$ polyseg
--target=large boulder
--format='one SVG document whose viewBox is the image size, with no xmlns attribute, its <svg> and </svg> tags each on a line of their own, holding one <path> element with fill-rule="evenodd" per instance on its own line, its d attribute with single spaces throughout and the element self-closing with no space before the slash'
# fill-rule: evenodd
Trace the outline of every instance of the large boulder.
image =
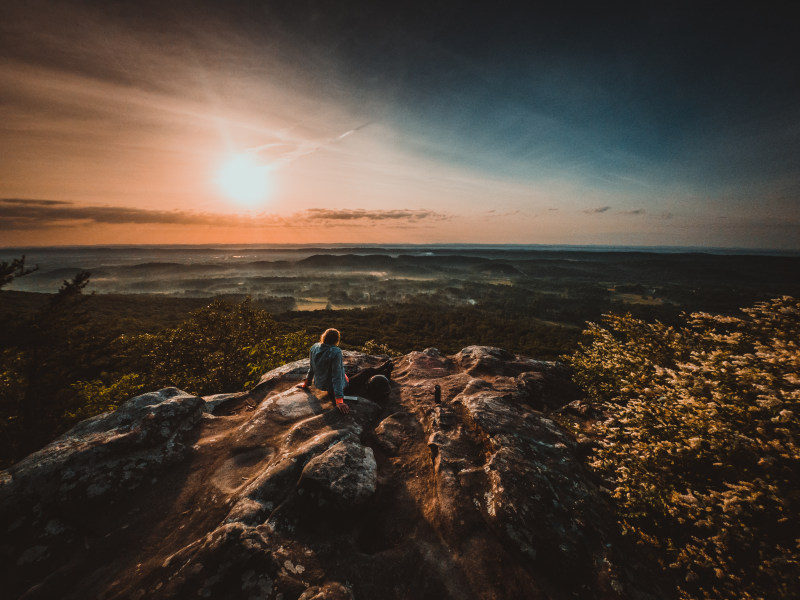
<svg viewBox="0 0 800 600">
<path fill-rule="evenodd" d="M 377 477 L 377 467 L 372 449 L 364 446 L 356 441 L 340 441 L 321 454 L 311 459 L 303 469 L 300 483 L 306 491 L 317 495 L 321 506 L 329 505 L 337 509 L 347 509 L 356 508 L 367 502 L 375 494 Z"/>
<path fill-rule="evenodd" d="M 174 388 L 167 388 L 130 399 L 114 411 L 85 420 L 53 442 L 14 465 L 0 475 L 0 509 L 5 516 L 21 504 L 96 504 L 134 489 L 154 476 L 159 468 L 184 458 L 190 450 L 187 444 L 203 414 L 204 400 Z"/>
</svg>

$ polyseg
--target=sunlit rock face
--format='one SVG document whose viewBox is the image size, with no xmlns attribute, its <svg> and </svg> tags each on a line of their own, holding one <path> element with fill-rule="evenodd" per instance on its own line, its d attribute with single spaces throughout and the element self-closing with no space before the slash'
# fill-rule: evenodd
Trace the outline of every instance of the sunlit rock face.
<svg viewBox="0 0 800 600">
<path fill-rule="evenodd" d="M 580 398 L 562 365 L 528 359 L 495 348 L 469 347 L 450 357 L 430 348 L 395 360 L 389 399 L 349 399 L 350 414 L 341 414 L 322 391 L 296 389 L 308 366 L 303 360 L 266 373 L 253 391 L 201 399 L 171 388 L 133 398 L 114 412 L 90 419 L 0 475 L 0 552 L 4 598 L 207 598 L 246 599 L 587 598 L 661 598 L 642 563 L 619 544 L 613 515 L 583 463 L 585 452 L 558 422 L 558 409 Z M 383 364 L 388 358 L 345 352 L 346 370 L 350 373 Z"/>
</svg>

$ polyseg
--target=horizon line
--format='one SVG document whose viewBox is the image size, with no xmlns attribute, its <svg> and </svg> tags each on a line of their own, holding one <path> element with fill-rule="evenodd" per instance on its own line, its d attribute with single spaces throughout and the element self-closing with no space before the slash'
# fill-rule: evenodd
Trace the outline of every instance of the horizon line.
<svg viewBox="0 0 800 600">
<path fill-rule="evenodd" d="M 65 244 L 43 245 L 0 245 L 0 251 L 23 250 L 48 250 L 67 249 L 79 250 L 166 249 L 187 249 L 196 250 L 226 248 L 237 248 L 257 250 L 304 249 L 390 249 L 395 248 L 468 249 L 496 249 L 588 251 L 641 252 L 655 251 L 681 253 L 709 253 L 722 252 L 726 253 L 800 255 L 800 248 L 782 248 L 723 246 L 676 245 L 600 244 L 567 244 L 442 242 L 426 243 L 364 243 L 358 244 L 334 242 L 336 243 L 253 243 L 245 244 L 237 243 L 189 244 Z"/>
</svg>

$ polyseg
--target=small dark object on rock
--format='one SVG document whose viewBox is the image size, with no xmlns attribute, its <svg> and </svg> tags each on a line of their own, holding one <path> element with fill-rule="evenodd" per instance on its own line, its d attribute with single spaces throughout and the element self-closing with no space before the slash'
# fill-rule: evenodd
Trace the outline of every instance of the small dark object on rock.
<svg viewBox="0 0 800 600">
<path fill-rule="evenodd" d="M 384 375 L 378 374 L 370 378 L 367 385 L 367 396 L 371 399 L 381 401 L 388 399 L 391 391 L 391 386 L 388 378 Z"/>
<path fill-rule="evenodd" d="M 441 386 L 437 384 L 437 385 L 434 386 L 434 399 L 435 403 L 440 404 L 441 402 Z"/>
</svg>

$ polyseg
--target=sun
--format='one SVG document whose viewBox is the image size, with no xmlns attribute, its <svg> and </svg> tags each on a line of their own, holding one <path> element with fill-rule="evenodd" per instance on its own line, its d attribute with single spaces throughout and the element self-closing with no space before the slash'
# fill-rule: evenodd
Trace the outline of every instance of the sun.
<svg viewBox="0 0 800 600">
<path fill-rule="evenodd" d="M 271 191 L 270 173 L 271 169 L 268 165 L 260 164 L 253 153 L 240 153 L 231 157 L 222 165 L 217 174 L 215 181 L 225 196 L 239 204 L 247 206 L 254 206 L 264 201 Z"/>
</svg>

